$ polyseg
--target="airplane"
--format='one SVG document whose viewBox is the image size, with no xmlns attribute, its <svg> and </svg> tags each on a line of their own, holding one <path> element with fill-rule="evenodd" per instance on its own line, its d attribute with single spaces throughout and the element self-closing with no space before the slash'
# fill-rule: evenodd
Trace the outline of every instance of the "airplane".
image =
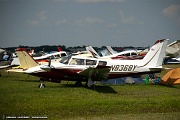
<svg viewBox="0 0 180 120">
<path fill-rule="evenodd" d="M 51 64 L 51 60 L 50 60 L 48 65 L 38 65 L 36 61 L 23 49 L 19 49 L 16 51 L 20 60 L 21 64 L 27 64 L 27 68 L 23 68 L 25 69 L 21 72 L 28 74 L 39 77 L 41 83 L 39 87 L 42 88 L 45 86 L 43 82 L 44 81 L 56 82 L 60 82 L 62 80 L 72 81 L 76 81 L 75 85 L 82 85 L 81 81 L 82 82 L 86 82 L 87 87 L 92 87 L 94 81 L 99 81 L 103 79 L 110 79 L 123 77 L 137 75 L 148 74 L 152 74 L 161 72 L 162 68 L 163 59 L 165 54 L 165 50 L 167 46 L 168 39 L 163 39 L 161 40 L 157 40 L 143 59 L 139 60 L 104 60 L 96 58 L 91 58 L 76 56 L 72 56 L 69 60 L 69 58 L 65 59 L 69 61 L 65 65 L 62 61 L 55 63 Z"/>
<path fill-rule="evenodd" d="M 142 52 L 142 50 L 134 50 L 136 49 L 129 50 L 125 50 L 119 53 L 113 50 L 111 46 L 106 46 L 106 48 L 110 55 L 111 55 L 115 54 L 119 56 L 119 55 L 126 56 L 135 56 L 139 55 L 140 52 Z"/>
<path fill-rule="evenodd" d="M 12 61 L 10 52 L 8 52 L 2 49 L 0 49 L 0 69 L 6 69 L 14 66 L 16 65 L 11 65 L 11 61 Z"/>
<path fill-rule="evenodd" d="M 26 50 L 22 48 L 18 48 L 20 49 L 16 49 L 17 54 L 21 64 L 22 67 L 23 65 L 23 69 L 14 71 L 12 70 L 6 70 L 9 72 L 21 72 L 35 76 L 39 77 L 41 82 L 42 83 L 38 86 L 41 88 L 45 86 L 42 81 L 58 82 L 57 83 L 61 82 L 61 80 L 76 81 L 78 81 L 74 84 L 79 87 L 82 83 L 79 81 L 85 81 L 87 82 L 87 78 L 90 79 L 92 78 L 90 77 L 96 73 L 96 77 L 93 77 L 93 80 L 99 81 L 101 79 L 106 77 L 103 76 L 107 75 L 110 69 L 110 67 L 108 66 L 99 66 L 98 64 L 99 60 L 95 58 L 82 57 L 86 62 L 86 64 L 84 65 L 76 64 L 74 60 L 74 57 L 79 58 L 80 58 L 80 56 L 72 56 L 72 58 L 69 59 L 72 61 L 67 64 L 61 63 L 60 62 L 54 63 L 51 64 L 51 60 L 49 61 L 49 65 L 40 65 L 34 60 L 32 56 L 30 56 Z M 57 66 L 64 66 L 64 67 L 60 73 L 52 72 L 53 71 L 48 71 L 48 66 L 51 67 L 52 67 L 52 65 Z M 86 85 L 91 84 L 93 83 L 87 83 L 88 84 Z M 79 63 L 81 60 L 79 59 L 77 61 L 79 60 Z M 91 80 L 88 80 L 89 81 L 91 82 Z M 98 70 L 98 74 L 97 72 Z M 91 63 L 93 64 L 90 64 Z"/>
<path fill-rule="evenodd" d="M 47 54 L 37 57 L 33 57 L 33 59 L 37 62 L 39 63 L 37 64 L 45 64 L 43 65 L 48 64 L 50 56 L 51 58 L 51 62 L 57 62 L 63 57 L 69 55 L 64 51 L 61 49 L 63 48 L 57 47 L 58 51 L 57 51 Z M 17 57 L 13 58 L 13 59 L 11 63 L 11 65 L 17 66 L 13 68 L 16 68 L 14 69 L 18 68 L 22 68 L 24 67 L 20 66 L 20 63 L 18 57 Z M 34 49 L 31 49 L 29 53 L 29 55 L 33 56 L 34 52 Z"/>
<path fill-rule="evenodd" d="M 166 57 L 164 61 L 164 64 L 179 64 L 180 62 L 180 40 L 176 40 L 178 41 L 175 41 L 167 45 L 166 53 Z"/>
<path fill-rule="evenodd" d="M 141 56 L 137 53 L 141 51 L 131 50 L 124 51 L 117 53 L 116 54 L 114 50 L 111 50 L 113 49 L 109 46 L 107 46 L 107 51 L 104 50 L 99 53 L 99 54 L 94 50 L 92 46 L 88 46 L 87 48 L 86 46 L 86 51 L 87 49 L 88 53 L 91 53 L 93 57 L 95 57 L 101 59 L 122 59 L 126 60 L 124 59 L 128 60 L 141 59 L 145 56 Z"/>
</svg>

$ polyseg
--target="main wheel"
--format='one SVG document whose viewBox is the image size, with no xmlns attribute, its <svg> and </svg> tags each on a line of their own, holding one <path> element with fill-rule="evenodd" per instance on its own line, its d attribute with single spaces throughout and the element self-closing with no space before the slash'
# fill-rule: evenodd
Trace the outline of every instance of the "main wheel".
<svg viewBox="0 0 180 120">
<path fill-rule="evenodd" d="M 39 86 L 39 88 L 45 88 L 45 84 L 41 83 Z"/>
<path fill-rule="evenodd" d="M 83 84 L 79 81 L 78 80 L 75 84 L 76 87 L 81 87 L 82 85 Z"/>
</svg>

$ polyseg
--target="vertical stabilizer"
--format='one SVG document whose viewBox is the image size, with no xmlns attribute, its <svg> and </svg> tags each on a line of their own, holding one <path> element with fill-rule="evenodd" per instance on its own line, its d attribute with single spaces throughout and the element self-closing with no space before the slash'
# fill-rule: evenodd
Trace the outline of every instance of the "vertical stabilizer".
<svg viewBox="0 0 180 120">
<path fill-rule="evenodd" d="M 62 52 L 63 51 L 61 47 L 58 46 L 58 48 L 57 46 L 58 52 Z"/>
<path fill-rule="evenodd" d="M 39 64 L 31 57 L 33 56 L 29 56 L 31 55 L 23 48 L 19 48 L 15 50 L 17 51 L 16 52 L 18 56 L 18 58 L 20 62 L 20 66 L 24 69 L 28 69 L 28 68 L 37 66 Z"/>
<path fill-rule="evenodd" d="M 150 49 L 144 58 L 143 58 L 142 62 L 142 66 L 155 67 L 162 66 L 163 61 L 165 54 L 165 52 L 167 47 L 168 39 L 163 39 L 161 40 L 157 40 L 155 43 Z"/>
<path fill-rule="evenodd" d="M 31 49 L 29 53 L 31 56 L 34 54 L 34 49 Z"/>
<path fill-rule="evenodd" d="M 87 48 L 86 46 L 86 51 L 87 49 L 88 53 L 93 54 L 91 55 L 95 58 L 99 58 L 100 57 L 98 53 L 94 50 L 92 46 L 88 46 Z"/>
<path fill-rule="evenodd" d="M 111 46 L 106 46 L 108 52 L 112 55 L 117 53 L 117 52 L 113 50 Z"/>
</svg>

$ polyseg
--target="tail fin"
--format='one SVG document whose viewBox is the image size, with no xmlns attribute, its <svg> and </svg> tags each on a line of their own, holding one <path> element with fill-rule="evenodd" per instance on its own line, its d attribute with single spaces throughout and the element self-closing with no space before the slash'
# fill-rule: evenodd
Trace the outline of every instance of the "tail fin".
<svg viewBox="0 0 180 120">
<path fill-rule="evenodd" d="M 88 46 L 87 48 L 86 46 L 86 51 L 87 49 L 88 53 L 93 54 L 91 55 L 95 58 L 99 58 L 100 57 L 98 53 L 94 50 L 92 46 Z"/>
<path fill-rule="evenodd" d="M 60 52 L 63 51 L 61 47 L 58 46 L 57 48 L 59 53 Z"/>
<path fill-rule="evenodd" d="M 118 53 L 111 48 L 113 47 L 107 46 L 106 46 L 108 52 L 112 55 Z"/>
<path fill-rule="evenodd" d="M 157 40 L 155 43 L 150 49 L 144 58 L 143 57 L 142 63 L 143 65 L 141 66 L 156 67 L 162 66 L 162 65 L 165 54 L 166 48 L 167 48 L 167 44 L 169 39 L 163 39 L 161 40 Z"/>
<path fill-rule="evenodd" d="M 34 54 L 34 49 L 31 49 L 29 53 L 31 56 Z"/>
<path fill-rule="evenodd" d="M 23 48 L 19 48 L 15 50 L 17 51 L 16 52 L 18 56 L 18 58 L 20 62 L 21 67 L 24 69 L 28 69 L 28 68 L 37 66 L 39 64 L 31 57 L 33 56 L 29 56 L 31 55 Z"/>
</svg>

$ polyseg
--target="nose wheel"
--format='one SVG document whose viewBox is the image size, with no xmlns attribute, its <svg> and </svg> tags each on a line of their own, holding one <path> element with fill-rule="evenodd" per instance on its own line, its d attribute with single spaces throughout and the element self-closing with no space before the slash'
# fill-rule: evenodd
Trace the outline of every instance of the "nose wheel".
<svg viewBox="0 0 180 120">
<path fill-rule="evenodd" d="M 39 88 L 45 88 L 45 85 L 43 81 L 43 78 L 40 78 L 40 83 Z"/>
<path fill-rule="evenodd" d="M 44 83 L 40 83 L 39 88 L 45 88 L 45 84 Z"/>
</svg>

